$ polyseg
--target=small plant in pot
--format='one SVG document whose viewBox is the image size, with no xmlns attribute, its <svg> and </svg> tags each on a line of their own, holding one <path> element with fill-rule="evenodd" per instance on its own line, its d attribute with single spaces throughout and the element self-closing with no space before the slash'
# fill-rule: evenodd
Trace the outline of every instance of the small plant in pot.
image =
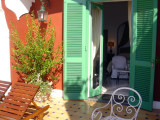
<svg viewBox="0 0 160 120">
<path fill-rule="evenodd" d="M 48 24 L 47 28 L 41 28 L 39 22 L 36 22 L 34 15 L 32 11 L 31 18 L 31 24 L 30 24 L 28 15 L 27 17 L 27 26 L 28 30 L 25 34 L 25 41 L 22 41 L 19 36 L 18 32 L 13 23 L 12 24 L 12 30 L 11 34 L 12 40 L 14 47 L 12 50 L 14 54 L 11 55 L 15 62 L 12 66 L 18 73 L 23 75 L 23 80 L 27 83 L 33 84 L 40 85 L 40 89 L 36 96 L 36 98 L 42 101 L 47 99 L 47 95 L 51 93 L 53 83 L 58 80 L 58 76 L 54 76 L 54 72 L 62 64 L 62 43 L 55 47 L 55 35 L 56 37 L 55 29 L 56 28 L 52 27 L 51 18 Z"/>
</svg>

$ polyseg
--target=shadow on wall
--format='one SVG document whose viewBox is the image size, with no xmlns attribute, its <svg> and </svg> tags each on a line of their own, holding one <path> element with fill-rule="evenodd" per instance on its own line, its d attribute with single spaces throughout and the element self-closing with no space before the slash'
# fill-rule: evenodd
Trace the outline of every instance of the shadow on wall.
<svg viewBox="0 0 160 120">
<path fill-rule="evenodd" d="M 54 17 L 59 18 L 58 14 L 63 12 L 63 0 L 57 0 L 59 1 L 55 0 L 50 0 L 50 5 L 49 3 L 48 5 L 49 2 L 45 2 L 45 11 L 49 12 L 48 13 L 48 19 L 47 17 L 48 21 L 50 18 L 54 20 L 52 21 L 55 22 L 55 20 L 59 21 L 57 19 L 53 19 L 56 18 Z M 35 0 L 35 3 L 32 3 L 32 6 L 30 10 L 30 14 L 31 14 L 33 10 L 34 11 L 35 19 L 38 19 L 37 12 L 38 11 L 41 9 L 41 5 L 42 5 L 40 1 L 41 0 Z M 40 23 L 41 27 L 42 27 L 46 28 L 48 23 L 46 22 L 42 22 Z"/>
<path fill-rule="evenodd" d="M 59 77 L 62 73 L 63 69 L 63 67 L 64 66 L 60 65 L 55 69 L 51 69 L 50 73 L 48 75 L 47 74 L 45 78 L 47 79 L 45 80 L 52 81 L 52 78 L 49 76 L 53 75 L 55 79 L 56 78 L 58 78 L 54 80 L 52 86 L 53 89 L 59 89 L 56 87 L 57 83 L 59 83 L 60 80 Z M 24 78 L 25 78 L 24 74 L 19 72 L 16 72 L 19 77 L 18 76 L 18 81 L 21 82 L 25 82 Z"/>
<path fill-rule="evenodd" d="M 55 14 L 56 17 L 56 14 L 63 12 L 63 0 L 50 0 L 50 6 L 48 6 L 48 4 L 45 5 L 45 11 L 48 11 L 48 16 L 49 18 L 52 17 L 52 13 L 53 15 L 54 13 L 53 18 Z M 32 6 L 30 10 L 30 13 L 34 10 L 35 17 L 38 18 L 37 13 L 38 10 L 39 12 L 41 5 L 41 4 L 40 0 L 36 0 L 35 3 L 32 3 Z M 49 2 L 45 2 L 47 3 Z"/>
</svg>

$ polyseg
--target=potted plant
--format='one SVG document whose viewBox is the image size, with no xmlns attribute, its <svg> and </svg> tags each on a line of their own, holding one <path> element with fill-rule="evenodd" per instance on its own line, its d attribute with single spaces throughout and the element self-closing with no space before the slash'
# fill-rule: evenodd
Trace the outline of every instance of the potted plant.
<svg viewBox="0 0 160 120">
<path fill-rule="evenodd" d="M 22 78 L 25 82 L 33 84 L 40 85 L 40 89 L 37 95 L 37 98 L 39 98 L 43 99 L 44 96 L 46 100 L 46 95 L 51 92 L 52 88 L 52 84 L 58 79 L 58 76 L 54 76 L 54 72 L 62 63 L 62 46 L 61 42 L 56 48 L 55 45 L 55 39 L 56 35 L 54 26 L 52 28 L 51 18 L 48 24 L 47 28 L 42 28 L 40 27 L 40 23 L 35 20 L 35 17 L 33 13 L 31 15 L 31 24 L 30 24 L 28 15 L 27 17 L 27 26 L 28 30 L 25 34 L 25 41 L 22 41 L 19 36 L 18 32 L 12 22 L 12 30 L 11 34 L 12 40 L 14 47 L 12 50 L 14 54 L 11 55 L 15 62 L 12 66 L 18 73 L 23 74 L 23 78 Z"/>
</svg>

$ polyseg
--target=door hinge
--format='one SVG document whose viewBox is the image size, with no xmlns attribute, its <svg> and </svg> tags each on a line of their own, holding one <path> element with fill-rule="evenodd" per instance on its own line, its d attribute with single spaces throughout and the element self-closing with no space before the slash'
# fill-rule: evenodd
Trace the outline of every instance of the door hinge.
<svg viewBox="0 0 160 120">
<path fill-rule="evenodd" d="M 85 51 L 87 51 L 87 47 L 85 45 Z"/>
</svg>

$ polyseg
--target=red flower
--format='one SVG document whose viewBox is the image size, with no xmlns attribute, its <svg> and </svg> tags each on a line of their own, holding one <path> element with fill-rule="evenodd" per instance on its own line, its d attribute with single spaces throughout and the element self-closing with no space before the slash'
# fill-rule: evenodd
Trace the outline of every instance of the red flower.
<svg viewBox="0 0 160 120">
<path fill-rule="evenodd" d="M 48 76 L 48 79 L 52 79 L 51 76 Z"/>
<path fill-rule="evenodd" d="M 43 61 L 45 61 L 45 58 L 42 58 Z"/>
<path fill-rule="evenodd" d="M 42 54 L 43 58 L 44 57 L 48 56 L 46 54 Z"/>
</svg>

